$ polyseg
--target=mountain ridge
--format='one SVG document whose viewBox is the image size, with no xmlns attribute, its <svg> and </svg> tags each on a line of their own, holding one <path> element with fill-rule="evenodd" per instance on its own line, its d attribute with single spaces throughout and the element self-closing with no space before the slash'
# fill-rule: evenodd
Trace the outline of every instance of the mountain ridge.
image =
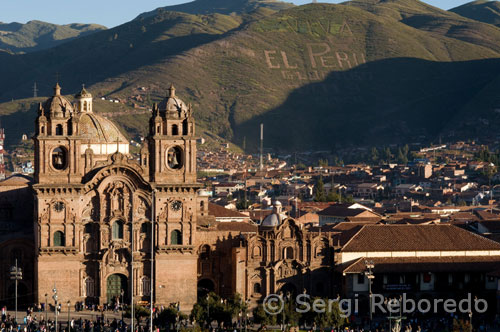
<svg viewBox="0 0 500 332">
<path fill-rule="evenodd" d="M 206 15 L 164 11 L 40 52 L 18 56 L 0 54 L 0 59 L 8 65 L 0 69 L 0 75 L 8 79 L 9 84 L 0 81 L 0 101 L 25 96 L 36 78 L 42 94 L 50 94 L 56 71 L 60 74 L 64 91 L 77 91 L 83 82 L 96 98 L 102 96 L 119 99 L 128 105 L 147 107 L 164 97 L 168 86 L 172 82 L 177 86 L 177 93 L 184 101 L 193 103 L 196 120 L 209 133 L 255 151 L 258 145 L 256 133 L 261 122 L 265 123 L 267 144 L 271 147 L 291 151 L 298 149 L 323 148 L 333 149 L 339 144 L 392 144 L 399 141 L 429 141 L 449 129 L 446 120 L 464 117 L 464 106 L 496 87 L 500 39 L 500 29 L 492 25 L 476 21 L 414 1 L 403 0 L 379 2 L 365 0 L 347 4 L 312 4 L 276 11 L 265 8 L 239 15 L 210 14 Z M 144 124 L 130 121 L 126 127 L 139 133 Z M 491 104 L 483 103 L 484 109 L 475 111 L 489 115 Z M 459 118 L 454 126 L 462 126 Z"/>
<path fill-rule="evenodd" d="M 465 17 L 476 20 L 482 22 L 492 24 L 500 28 L 500 1 L 477 0 L 454 8 L 449 11 L 453 12 Z"/>
<path fill-rule="evenodd" d="M 59 25 L 36 20 L 32 20 L 24 24 L 16 22 L 8 23 L 4 23 L 0 22 L 0 49 L 12 53 L 25 53 L 38 51 L 51 48 L 76 38 L 91 34 L 95 32 L 107 29 L 106 27 L 100 25 L 94 24 L 73 23 L 64 25 Z"/>
<path fill-rule="evenodd" d="M 224 0 L 196 0 L 182 4 L 163 7 L 158 8 L 152 11 L 143 13 L 137 16 L 134 20 L 139 20 L 156 15 L 160 12 L 169 11 L 176 11 L 191 14 L 215 14 L 215 13 L 228 15 L 231 14 L 238 14 L 249 13 L 260 8 L 265 8 L 273 10 L 278 10 L 290 8 L 294 6 L 293 4 L 284 2 L 277 0 L 234 0 L 230 1 Z"/>
</svg>

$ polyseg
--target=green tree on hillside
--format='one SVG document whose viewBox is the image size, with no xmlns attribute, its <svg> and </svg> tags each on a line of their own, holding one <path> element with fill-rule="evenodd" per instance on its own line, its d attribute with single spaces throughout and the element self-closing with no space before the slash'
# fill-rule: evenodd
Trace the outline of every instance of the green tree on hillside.
<svg viewBox="0 0 500 332">
<path fill-rule="evenodd" d="M 325 202 L 326 200 L 324 185 L 322 177 L 320 177 L 317 182 L 315 188 L 314 202 Z"/>
<path fill-rule="evenodd" d="M 377 148 L 375 147 L 373 147 L 371 151 L 371 155 L 370 159 L 373 164 L 377 164 L 379 161 L 379 153 Z"/>
</svg>

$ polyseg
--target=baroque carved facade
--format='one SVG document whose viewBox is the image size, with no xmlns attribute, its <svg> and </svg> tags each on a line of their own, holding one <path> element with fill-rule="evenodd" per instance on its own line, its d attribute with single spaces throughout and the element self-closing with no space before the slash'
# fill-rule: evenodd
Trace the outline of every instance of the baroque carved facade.
<svg viewBox="0 0 500 332">
<path fill-rule="evenodd" d="M 61 301 L 67 300 L 97 303 L 111 302 L 123 295 L 129 301 L 133 290 L 135 302 L 149 299 L 151 281 L 155 283 L 155 302 L 162 304 L 179 301 L 188 308 L 196 301 L 196 270 L 195 235 L 198 200 L 197 192 L 200 186 L 196 181 L 196 148 L 195 129 L 190 107 L 175 96 L 175 88 L 171 85 L 167 98 L 158 106 L 154 104 L 148 139 L 140 154 L 140 162 L 132 161 L 128 155 L 128 142 L 113 123 L 93 112 L 92 97 L 84 88 L 76 97 L 74 105 L 61 95 L 59 85 L 56 85 L 54 95 L 39 107 L 35 138 L 35 182 L 33 186 L 36 198 L 35 229 L 36 264 L 36 301 L 39 302 L 56 287 Z M 155 260 L 153 277 L 151 275 L 151 220 L 154 220 Z M 185 274 L 177 273 L 180 268 Z"/>
</svg>

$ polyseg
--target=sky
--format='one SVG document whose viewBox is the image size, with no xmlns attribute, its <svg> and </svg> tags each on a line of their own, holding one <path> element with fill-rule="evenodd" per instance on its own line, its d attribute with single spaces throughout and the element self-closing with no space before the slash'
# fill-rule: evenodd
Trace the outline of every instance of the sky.
<svg viewBox="0 0 500 332">
<path fill-rule="evenodd" d="M 130 21 L 141 13 L 153 10 L 157 8 L 177 4 L 188 2 L 187 0 L 144 0 L 142 1 L 134 0 L 60 0 L 0 0 L 0 22 L 8 23 L 13 22 L 25 23 L 31 20 L 38 20 L 58 24 L 81 23 L 95 23 L 103 25 L 110 28 Z M 426 2 L 437 7 L 447 10 L 468 2 L 473 0 L 423 0 Z M 298 5 L 313 2 L 310 0 L 287 0 Z M 338 3 L 346 0 L 317 0 L 321 2 Z"/>
</svg>

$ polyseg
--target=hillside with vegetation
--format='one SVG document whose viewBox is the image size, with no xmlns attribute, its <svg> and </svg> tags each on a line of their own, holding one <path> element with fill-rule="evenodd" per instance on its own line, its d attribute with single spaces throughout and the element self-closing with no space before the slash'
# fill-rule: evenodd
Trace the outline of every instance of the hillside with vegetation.
<svg viewBox="0 0 500 332">
<path fill-rule="evenodd" d="M 266 146 L 286 151 L 313 149 L 334 149 L 338 146 L 429 142 L 443 135 L 469 135 L 470 117 L 474 122 L 474 114 L 485 114 L 486 119 L 493 118 L 496 100 L 490 91 L 499 91 L 500 55 L 500 28 L 433 7 L 416 0 L 358 0 L 340 4 L 311 4 L 276 11 L 267 7 L 258 7 L 253 11 L 227 15 L 219 13 L 193 14 L 160 10 L 115 28 L 78 39 L 45 51 L 17 56 L 0 53 L 0 61 L 8 65 L 0 67 L 0 75 L 7 79 L 0 81 L 0 102 L 29 96 L 33 82 L 37 82 L 43 95 L 49 95 L 57 73 L 66 92 L 76 92 L 84 82 L 95 96 L 119 99 L 139 107 L 145 107 L 163 98 L 170 83 L 174 83 L 181 98 L 193 104 L 197 121 L 206 134 L 235 143 L 249 151 L 257 150 L 259 125 L 264 122 Z M 126 126 L 132 132 L 146 126 L 146 122 L 133 121 Z M 245 0 L 249 5 L 257 1 Z M 128 110 L 133 115 L 137 108 Z M 224 0 L 228 6 L 234 2 Z"/>
<path fill-rule="evenodd" d="M 212 14 L 216 13 L 228 15 L 239 15 L 252 12 L 258 9 L 264 8 L 276 11 L 293 7 L 293 4 L 276 0 L 234 0 L 230 1 L 224 0 L 196 0 L 187 3 L 176 5 L 158 8 L 152 11 L 140 14 L 136 19 L 143 19 L 154 16 L 167 11 L 173 11 L 191 14 Z"/>
<path fill-rule="evenodd" d="M 495 25 L 500 27 L 500 1 L 477 0 L 452 9 L 450 11 L 465 17 L 478 21 Z"/>
<path fill-rule="evenodd" d="M 58 25 L 35 20 L 23 24 L 15 22 L 13 23 L 4 23 L 0 22 L 0 49 L 10 53 L 25 53 L 38 51 L 54 47 L 70 40 L 104 30 L 107 28 L 96 24 L 78 24 L 78 23 L 63 25 Z"/>
</svg>

